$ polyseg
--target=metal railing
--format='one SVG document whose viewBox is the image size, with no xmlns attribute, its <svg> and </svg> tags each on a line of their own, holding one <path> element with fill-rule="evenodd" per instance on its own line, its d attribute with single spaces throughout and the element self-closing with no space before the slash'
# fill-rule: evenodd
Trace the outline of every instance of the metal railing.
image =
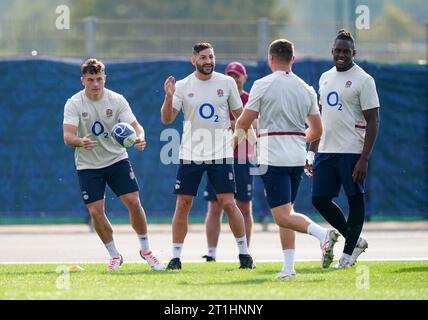
<svg viewBox="0 0 428 320">
<path fill-rule="evenodd" d="M 60 57 L 83 57 L 93 56 L 112 59 L 143 58 L 188 57 L 191 53 L 192 44 L 201 41 L 209 41 L 214 45 L 217 59 L 266 59 L 268 43 L 276 38 L 286 37 L 295 43 L 297 58 L 308 57 L 330 59 L 330 52 L 333 40 L 337 30 L 338 22 L 316 22 L 309 24 L 287 23 L 273 23 L 265 19 L 235 21 L 207 20 L 110 20 L 88 17 L 78 21 L 72 21 L 68 30 L 56 30 L 54 21 L 20 21 L 0 20 L 0 56 L 41 55 Z M 385 30 L 393 30 L 387 26 L 375 26 L 370 30 L 357 30 L 355 35 L 358 59 L 390 63 L 404 62 L 425 63 L 427 52 L 427 26 L 420 23 L 414 23 L 408 28 L 417 31 L 412 33 L 412 37 L 398 36 L 392 32 L 383 32 L 381 39 L 377 38 L 378 28 Z"/>
</svg>

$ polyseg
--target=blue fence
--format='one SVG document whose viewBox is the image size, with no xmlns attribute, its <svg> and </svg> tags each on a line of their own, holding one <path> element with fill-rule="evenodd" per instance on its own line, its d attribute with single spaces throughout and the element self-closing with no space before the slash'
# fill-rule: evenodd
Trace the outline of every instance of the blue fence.
<svg viewBox="0 0 428 320">
<path fill-rule="evenodd" d="M 0 128 L 0 223 L 15 218 L 68 218 L 84 219 L 88 216 L 81 198 L 74 163 L 73 150 L 63 144 L 62 131 L 63 109 L 65 101 L 82 87 L 80 81 L 79 61 L 38 60 L 12 60 L 0 61 L 0 110 L 2 117 Z M 381 103 L 381 126 L 375 150 L 370 163 L 370 173 L 367 182 L 367 210 L 372 217 L 426 217 L 428 206 L 428 108 L 428 71 L 422 66 L 395 66 L 360 63 L 363 68 L 375 78 Z M 143 204 L 149 217 L 172 217 L 175 204 L 175 197 L 172 192 L 175 181 L 176 165 L 162 165 L 159 157 L 160 151 L 165 142 L 160 142 L 160 132 L 165 129 L 160 120 L 160 109 L 163 99 L 163 82 L 171 73 L 179 80 L 193 71 L 193 67 L 188 61 L 167 60 L 163 61 L 149 61 L 107 62 L 107 87 L 124 95 L 128 100 L 135 114 L 146 130 L 147 148 L 142 154 L 130 149 L 130 158 L 142 188 L 141 195 Z M 295 63 L 293 71 L 317 89 L 319 76 L 333 65 L 331 61 L 305 61 Z M 296 204 L 297 209 L 310 214 L 315 213 L 310 201 L 310 180 L 304 177 Z M 267 64 L 247 61 L 249 80 L 245 86 L 248 91 L 255 80 L 269 73 Z M 108 190 L 106 208 L 109 216 L 124 217 L 128 214 L 122 204 Z M 256 178 L 256 192 L 254 200 L 254 216 L 269 214 L 264 199 L 260 179 Z M 207 204 L 202 198 L 203 182 L 198 196 L 194 202 L 192 216 L 204 216 Z M 181 130 L 182 125 L 179 117 L 171 127 Z M 217 63 L 217 71 L 223 71 L 226 63 Z M 342 195 L 338 201 L 346 206 L 346 200 Z"/>
</svg>

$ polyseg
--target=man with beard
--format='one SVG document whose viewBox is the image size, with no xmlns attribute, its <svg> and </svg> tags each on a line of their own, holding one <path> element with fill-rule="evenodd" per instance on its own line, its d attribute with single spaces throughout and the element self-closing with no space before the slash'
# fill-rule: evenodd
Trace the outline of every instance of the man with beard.
<svg viewBox="0 0 428 320">
<path fill-rule="evenodd" d="M 183 136 L 179 154 L 180 160 L 174 192 L 177 196 L 176 206 L 172 223 L 173 242 L 172 247 L 172 258 L 168 265 L 168 270 L 181 269 L 181 254 L 188 227 L 188 216 L 202 176 L 206 172 L 215 190 L 219 203 L 228 216 L 230 228 L 235 237 L 239 252 L 240 268 L 251 269 L 255 267 L 253 260 L 248 250 L 243 216 L 234 200 L 235 186 L 233 164 L 232 133 L 230 129 L 230 122 L 229 111 L 237 119 L 243 110 L 242 104 L 236 83 L 232 78 L 214 71 L 215 65 L 214 49 L 210 43 L 201 42 L 194 45 L 191 61 L 196 71 L 176 83 L 175 77 L 169 76 L 164 83 L 165 96 L 161 111 L 161 119 L 163 124 L 171 124 L 180 110 L 184 112 Z"/>
</svg>

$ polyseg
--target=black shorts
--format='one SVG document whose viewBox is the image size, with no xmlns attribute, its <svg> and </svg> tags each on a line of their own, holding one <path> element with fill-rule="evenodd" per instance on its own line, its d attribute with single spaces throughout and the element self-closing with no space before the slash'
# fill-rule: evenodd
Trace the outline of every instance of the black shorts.
<svg viewBox="0 0 428 320">
<path fill-rule="evenodd" d="M 344 154 L 322 153 L 316 153 L 315 160 L 313 166 L 313 175 L 312 196 L 332 196 L 337 197 L 340 191 L 342 185 L 347 196 L 353 196 L 364 192 L 364 181 L 357 183 L 353 181 L 352 175 L 354 168 L 360 157 L 360 154 Z"/>
<path fill-rule="evenodd" d="M 205 171 L 206 171 L 209 178 L 217 194 L 218 193 L 235 193 L 235 183 L 233 166 L 229 160 L 225 159 L 222 163 L 198 163 L 180 160 L 180 164 L 177 173 L 176 183 L 174 190 L 174 194 L 180 194 L 196 196 L 200 182 Z"/>
<path fill-rule="evenodd" d="M 106 183 L 114 193 L 119 197 L 125 194 L 137 191 L 139 191 L 138 182 L 128 159 L 124 159 L 104 168 L 98 169 L 89 169 L 77 170 L 82 195 L 85 205 L 105 198 L 105 194 Z"/>
<path fill-rule="evenodd" d="M 267 200 L 271 209 L 288 203 L 294 203 L 300 183 L 302 179 L 304 168 L 303 166 L 295 167 L 286 167 L 268 166 L 267 172 L 261 176 L 265 187 Z"/>
<path fill-rule="evenodd" d="M 250 173 L 250 169 L 253 165 L 249 162 L 242 164 L 238 163 L 236 159 L 234 165 L 235 180 L 236 186 L 235 199 L 242 202 L 249 202 L 252 200 L 253 192 L 253 177 Z M 204 199 L 208 201 L 213 201 L 217 200 L 216 192 L 208 177 L 204 193 Z"/>
</svg>

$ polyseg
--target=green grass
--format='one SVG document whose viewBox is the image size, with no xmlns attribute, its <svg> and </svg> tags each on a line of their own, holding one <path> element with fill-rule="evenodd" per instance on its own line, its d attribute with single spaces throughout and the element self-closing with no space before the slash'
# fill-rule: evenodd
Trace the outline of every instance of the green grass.
<svg viewBox="0 0 428 320">
<path fill-rule="evenodd" d="M 344 270 L 321 269 L 319 263 L 311 262 L 296 263 L 297 279 L 293 281 L 278 281 L 274 279 L 283 263 L 258 263 L 255 270 L 238 270 L 238 263 L 218 263 L 183 263 L 182 271 L 152 272 L 146 264 L 124 264 L 119 272 L 111 273 L 104 271 L 106 264 L 80 264 L 86 270 L 69 273 L 69 289 L 57 288 L 57 283 L 61 286 L 68 276 L 56 272 L 58 265 L 49 264 L 15 265 L 0 265 L 0 299 L 124 299 L 155 300 L 159 299 L 172 300 L 207 300 L 234 299 L 245 300 L 332 299 L 428 299 L 428 262 L 360 262 L 356 267 Z"/>
</svg>

